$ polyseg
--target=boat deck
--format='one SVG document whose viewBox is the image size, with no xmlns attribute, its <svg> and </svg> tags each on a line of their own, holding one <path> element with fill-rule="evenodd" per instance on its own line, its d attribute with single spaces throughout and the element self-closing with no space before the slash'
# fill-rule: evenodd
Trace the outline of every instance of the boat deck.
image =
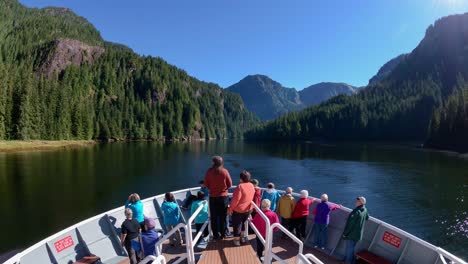
<svg viewBox="0 0 468 264">
<path fill-rule="evenodd" d="M 196 258 L 199 264 L 209 264 L 220 263 L 224 264 L 229 263 L 236 263 L 257 264 L 261 263 L 256 254 L 256 242 L 255 235 L 249 235 L 249 242 L 241 245 L 242 246 L 234 246 L 232 237 L 222 240 L 209 242 L 205 250 L 197 249 Z M 281 238 L 280 231 L 274 235 L 272 251 L 287 263 L 297 263 L 296 256 L 298 252 L 298 248 L 297 244 L 288 238 Z M 185 247 L 173 247 L 166 243 L 164 243 L 162 251 L 168 263 L 173 263 L 179 259 L 185 252 Z M 337 264 L 342 262 L 322 252 L 310 247 L 304 246 L 303 254 L 312 253 L 324 263 Z M 281 263 L 277 261 L 273 261 L 273 263 Z M 181 263 L 186 263 L 185 261 Z"/>
</svg>

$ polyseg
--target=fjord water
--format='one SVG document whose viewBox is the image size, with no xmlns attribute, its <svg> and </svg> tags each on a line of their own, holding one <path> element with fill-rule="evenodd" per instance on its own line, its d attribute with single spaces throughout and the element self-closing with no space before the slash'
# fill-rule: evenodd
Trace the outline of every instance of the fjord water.
<svg viewBox="0 0 468 264">
<path fill-rule="evenodd" d="M 0 203 L 2 234 L 0 241 L 0 252 L 24 248 L 64 228 L 99 213 L 122 205 L 130 193 L 137 192 L 144 198 L 169 191 L 196 186 L 210 164 L 210 156 L 217 154 L 223 155 L 234 182 L 239 183 L 238 173 L 247 168 L 263 187 L 268 182 L 274 182 L 279 190 L 291 185 L 297 191 L 307 188 L 312 196 L 317 197 L 322 193 L 328 193 L 332 201 L 352 208 L 357 195 L 367 196 L 369 211 L 371 215 L 396 226 L 466 259 L 468 255 L 468 161 L 449 154 L 412 148 L 380 145 L 319 145 L 307 143 L 282 144 L 274 143 L 246 143 L 242 141 L 211 141 L 192 143 L 154 143 L 148 142 L 101 144 L 87 148 L 43 152 L 0 154 Z"/>
</svg>

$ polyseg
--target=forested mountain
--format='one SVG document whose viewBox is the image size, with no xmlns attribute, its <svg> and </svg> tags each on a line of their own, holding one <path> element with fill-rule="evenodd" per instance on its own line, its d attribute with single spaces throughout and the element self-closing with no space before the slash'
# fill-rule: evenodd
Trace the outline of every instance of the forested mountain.
<svg viewBox="0 0 468 264">
<path fill-rule="evenodd" d="M 248 109 L 256 114 L 263 120 L 271 120 L 287 113 L 300 110 L 308 106 L 315 105 L 327 100 L 332 97 L 342 94 L 352 94 L 355 92 L 354 87 L 346 84 L 326 82 L 312 85 L 298 92 L 296 89 L 283 87 L 281 84 L 264 75 L 249 75 L 237 83 L 227 88 L 230 91 L 239 94 L 244 101 Z"/>
<path fill-rule="evenodd" d="M 319 104 L 335 96 L 342 95 L 342 94 L 346 95 L 350 95 L 356 93 L 356 88 L 350 85 L 343 83 L 339 83 L 323 82 L 321 83 L 315 84 L 303 89 L 299 92 L 301 101 L 307 106 L 311 106 L 314 105 Z"/>
<path fill-rule="evenodd" d="M 309 139 L 360 140 L 414 140 L 425 141 L 429 136 L 435 146 L 439 135 L 443 138 L 448 134 L 466 135 L 466 113 L 463 92 L 467 87 L 465 80 L 468 80 L 468 14 L 456 15 L 443 18 L 437 21 L 427 29 L 425 37 L 416 48 L 399 63 L 395 67 L 387 77 L 352 96 L 338 96 L 318 106 L 309 108 L 302 111 L 285 115 L 274 121 L 250 131 L 246 134 L 248 138 L 277 139 Z M 459 136 L 458 139 L 467 142 L 466 137 Z M 449 147 L 446 143 L 438 146 Z M 452 102 L 461 102 L 456 104 Z"/>
<path fill-rule="evenodd" d="M 299 110 L 304 108 L 299 96 L 299 93 L 293 88 L 288 88 L 284 87 L 279 83 L 264 75 L 249 75 L 235 84 L 234 84 L 226 89 L 230 91 L 239 94 L 242 98 L 249 110 L 257 114 L 262 120 L 270 120 L 289 112 Z"/>
<path fill-rule="evenodd" d="M 125 46 L 106 42 L 101 37 L 99 32 L 85 19 L 76 15 L 70 9 L 58 8 L 28 9 L 14 0 L 1 0 L 0 5 L 0 139 L 107 139 L 111 138 L 126 139 L 184 139 L 241 137 L 244 131 L 258 122 L 258 118 L 246 109 L 240 96 L 224 90 L 215 84 L 202 82 L 190 76 L 185 72 L 167 63 L 162 59 L 137 55 Z"/>
</svg>

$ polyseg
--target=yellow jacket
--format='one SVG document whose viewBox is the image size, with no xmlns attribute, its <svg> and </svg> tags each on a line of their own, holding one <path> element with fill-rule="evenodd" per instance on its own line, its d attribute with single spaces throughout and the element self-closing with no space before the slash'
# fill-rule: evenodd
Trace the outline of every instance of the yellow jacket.
<svg viewBox="0 0 468 264">
<path fill-rule="evenodd" d="M 284 194 L 279 200 L 277 208 L 277 213 L 283 218 L 287 219 L 291 218 L 291 216 L 294 210 L 295 204 L 295 200 L 293 196 L 289 194 Z"/>
</svg>

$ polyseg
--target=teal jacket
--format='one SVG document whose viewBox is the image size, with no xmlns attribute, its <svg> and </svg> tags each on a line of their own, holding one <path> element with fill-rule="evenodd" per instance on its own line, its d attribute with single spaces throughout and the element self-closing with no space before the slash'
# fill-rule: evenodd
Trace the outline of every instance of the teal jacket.
<svg viewBox="0 0 468 264">
<path fill-rule="evenodd" d="M 164 201 L 161 207 L 164 217 L 163 216 L 164 224 L 167 226 L 175 226 L 179 223 L 180 217 L 180 211 L 178 206 L 177 203 L 173 202 Z"/>
<path fill-rule="evenodd" d="M 140 223 L 144 222 L 143 205 L 144 204 L 140 201 L 136 201 L 135 203 L 131 203 L 131 202 L 127 200 L 127 201 L 125 204 L 125 208 L 129 208 L 131 209 L 133 214 L 133 218 L 139 222 Z"/>
<path fill-rule="evenodd" d="M 205 200 L 196 200 L 192 203 L 191 208 L 191 214 L 193 215 L 194 213 L 198 208 L 202 202 L 205 202 L 205 204 L 200 212 L 195 219 L 195 223 L 198 224 L 202 224 L 206 222 L 208 218 L 208 206 Z"/>
<path fill-rule="evenodd" d="M 352 211 L 348 217 L 345 228 L 343 234 L 343 238 L 347 240 L 352 240 L 356 242 L 362 240 L 364 229 L 365 222 L 369 219 L 369 216 L 366 208 L 364 205 L 357 207 Z"/>
</svg>

